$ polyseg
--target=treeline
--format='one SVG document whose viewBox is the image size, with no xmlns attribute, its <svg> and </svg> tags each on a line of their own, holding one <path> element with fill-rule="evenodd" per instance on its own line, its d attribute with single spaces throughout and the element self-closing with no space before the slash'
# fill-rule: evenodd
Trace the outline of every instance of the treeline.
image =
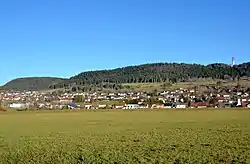
<svg viewBox="0 0 250 164">
<path fill-rule="evenodd" d="M 197 64 L 171 63 L 158 63 L 154 64 L 148 64 L 137 66 L 132 66 L 110 70 L 92 71 L 80 73 L 80 74 L 70 78 L 70 79 L 63 83 L 59 83 L 50 87 L 54 88 L 71 87 L 75 85 L 78 86 L 86 86 L 105 87 L 107 84 L 106 88 L 118 88 L 122 86 L 113 87 L 113 85 L 123 83 L 144 83 L 167 82 L 173 83 L 180 82 L 184 82 L 189 80 L 193 78 L 202 78 L 225 79 L 235 79 L 239 77 L 246 76 L 250 76 L 250 63 L 245 63 L 232 67 L 228 65 L 224 64 L 211 64 L 206 66 Z"/>
</svg>

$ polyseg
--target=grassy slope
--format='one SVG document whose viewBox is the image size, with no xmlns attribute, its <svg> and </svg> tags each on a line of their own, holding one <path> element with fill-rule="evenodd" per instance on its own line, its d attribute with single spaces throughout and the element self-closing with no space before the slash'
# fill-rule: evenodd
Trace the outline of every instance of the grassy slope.
<svg viewBox="0 0 250 164">
<path fill-rule="evenodd" d="M 193 82 L 181 82 L 174 84 L 170 86 L 166 86 L 164 89 L 164 83 L 125 83 L 122 85 L 126 86 L 130 86 L 131 89 L 135 91 L 140 91 L 151 92 L 155 90 L 163 90 L 172 89 L 187 88 L 191 88 L 195 86 L 204 85 L 216 84 L 217 81 L 213 80 L 197 80 Z"/>
<path fill-rule="evenodd" d="M 136 163 L 140 162 L 149 163 L 166 163 L 170 162 L 199 163 L 213 162 L 230 163 L 234 161 L 241 162 L 250 162 L 250 122 L 249 117 L 250 111 L 246 110 L 237 110 L 171 111 L 162 110 L 158 111 L 132 111 L 86 112 L 26 112 L 0 113 L 0 151 L 0 161 L 4 162 L 8 161 L 26 163 L 73 163 L 80 162 L 89 163 L 93 162 L 112 163 Z"/>
<path fill-rule="evenodd" d="M 192 82 L 181 82 L 171 85 L 173 86 L 168 86 L 164 88 L 163 85 L 165 83 L 124 83 L 123 86 L 130 86 L 130 87 L 133 91 L 137 91 L 139 92 L 143 91 L 148 92 L 152 92 L 155 90 L 161 91 L 162 90 L 170 90 L 182 88 L 193 88 L 194 86 L 209 85 L 216 85 L 216 84 L 219 80 L 201 79 L 197 79 L 199 80 L 195 80 Z M 223 81 L 225 82 L 221 84 L 221 86 L 225 86 L 232 87 L 237 85 L 237 81 Z M 244 87 L 250 87 L 250 81 L 244 80 L 240 80 L 240 82 L 239 84 Z"/>
</svg>

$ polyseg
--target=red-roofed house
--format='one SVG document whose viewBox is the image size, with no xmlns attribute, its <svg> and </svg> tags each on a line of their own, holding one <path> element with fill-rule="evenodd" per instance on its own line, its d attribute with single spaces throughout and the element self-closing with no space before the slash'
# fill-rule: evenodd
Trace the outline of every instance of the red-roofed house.
<svg viewBox="0 0 250 164">
<path fill-rule="evenodd" d="M 71 98 L 65 97 L 67 98 L 60 98 L 60 103 L 69 104 L 67 103 L 72 103 L 73 101 L 73 99 Z"/>
<path fill-rule="evenodd" d="M 193 108 L 204 108 L 208 107 L 208 104 L 205 102 L 200 102 L 196 103 L 192 103 L 191 106 Z"/>
</svg>

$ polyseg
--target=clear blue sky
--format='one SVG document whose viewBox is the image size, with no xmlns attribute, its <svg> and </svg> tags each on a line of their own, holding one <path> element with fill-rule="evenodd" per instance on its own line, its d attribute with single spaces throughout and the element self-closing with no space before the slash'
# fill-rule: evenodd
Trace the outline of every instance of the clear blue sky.
<svg viewBox="0 0 250 164">
<path fill-rule="evenodd" d="M 130 65 L 158 62 L 174 62 L 197 63 L 205 64 L 217 62 L 230 63 L 231 57 L 235 56 L 238 63 L 250 61 L 250 0 L 2 0 L 0 3 L 0 55 L 1 59 L 0 68 L 0 84 L 3 84 L 9 80 L 19 77 L 34 76 L 50 76 L 69 77 L 83 71 L 101 69 L 107 69 Z"/>
</svg>

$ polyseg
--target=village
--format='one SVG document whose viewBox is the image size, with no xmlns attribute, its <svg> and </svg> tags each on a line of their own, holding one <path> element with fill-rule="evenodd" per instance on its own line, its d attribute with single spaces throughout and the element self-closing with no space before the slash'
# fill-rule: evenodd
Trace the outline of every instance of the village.
<svg viewBox="0 0 250 164">
<path fill-rule="evenodd" d="M 200 92 L 198 88 L 188 88 L 190 89 L 181 88 L 174 90 L 168 90 L 154 93 L 138 92 L 129 92 L 123 93 L 119 92 L 115 93 L 96 93 L 98 92 L 90 93 L 80 92 L 76 93 L 72 92 L 63 92 L 59 93 L 53 92 L 31 91 L 20 92 L 14 91 L 2 91 L 0 94 L 0 101 L 2 106 L 19 110 L 42 110 L 51 109 L 49 110 L 58 109 L 81 109 L 85 110 L 96 109 L 126 109 L 171 108 L 226 108 L 241 107 L 250 108 L 250 96 L 249 89 L 241 88 L 241 89 L 233 87 L 234 88 L 221 89 L 217 89 L 216 93 L 213 91 Z"/>
</svg>

